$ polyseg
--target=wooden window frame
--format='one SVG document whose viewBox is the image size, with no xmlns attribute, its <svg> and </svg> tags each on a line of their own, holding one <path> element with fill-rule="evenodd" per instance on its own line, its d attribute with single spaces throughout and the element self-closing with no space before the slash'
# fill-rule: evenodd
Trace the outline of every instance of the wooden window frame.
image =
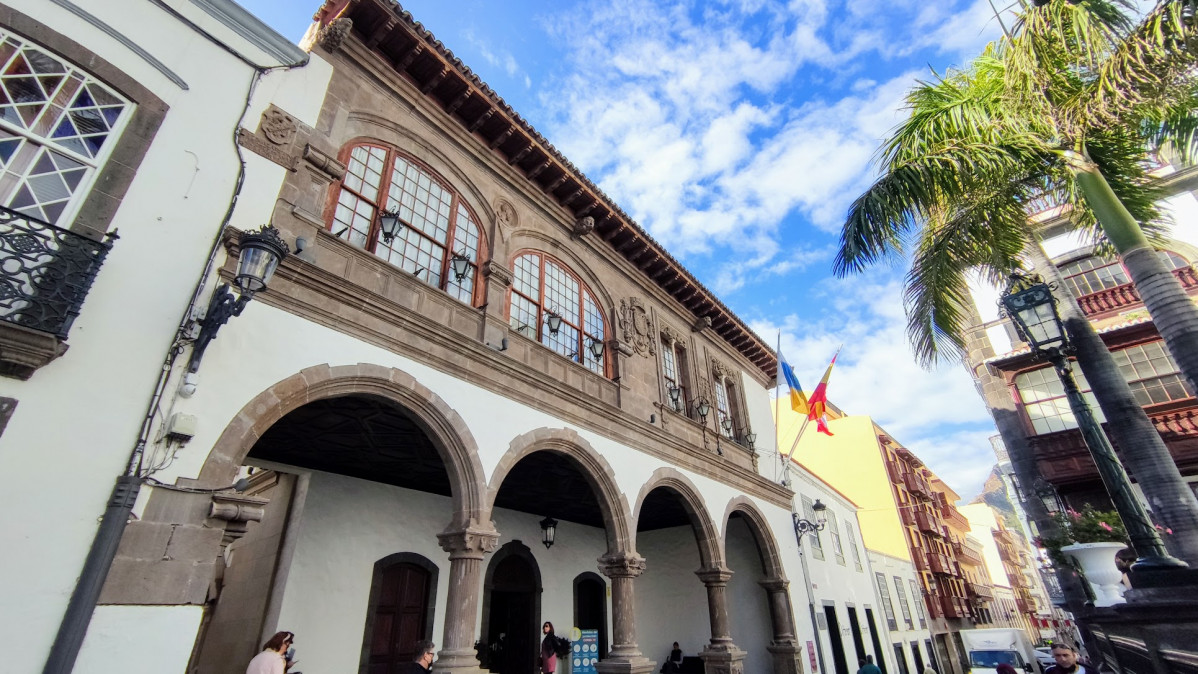
<svg viewBox="0 0 1198 674">
<path fill-rule="evenodd" d="M 345 176 L 333 183 L 329 191 L 324 216 L 327 231 L 352 246 L 364 249 L 395 268 L 406 271 L 416 277 L 430 287 L 436 288 L 471 306 L 478 306 L 486 295 L 481 273 L 481 261 L 489 258 L 489 244 L 481 222 L 474 211 L 455 188 L 430 166 L 393 145 L 370 138 L 358 138 L 344 144 L 337 157 L 347 168 Z M 431 237 L 420 228 L 401 218 L 403 230 L 396 237 L 395 242 L 408 232 L 433 245 L 444 248 L 444 253 L 439 262 L 437 284 L 429 283 L 427 270 L 407 269 L 402 264 L 397 265 L 380 254 L 379 244 L 388 245 L 381 240 L 380 213 L 392 207 L 391 190 L 396 164 L 399 159 L 406 161 L 451 196 L 445 244 Z M 385 157 L 376 196 L 373 200 L 356 190 L 345 185 L 354 151 L 359 148 L 375 148 L 384 151 Z M 450 286 L 462 287 L 453 277 L 451 262 L 456 252 L 455 248 L 459 227 L 459 213 L 463 210 L 475 227 L 478 240 L 474 258 L 470 260 L 470 272 L 471 286 L 468 300 L 461 299 Z M 335 230 L 340 224 L 336 218 L 341 195 L 344 191 L 369 204 L 374 212 L 362 247 L 341 235 L 349 233 L 350 227 L 340 232 Z"/>
<path fill-rule="evenodd" d="M 689 367 L 689 362 L 686 346 L 674 340 L 670 340 L 663 335 L 661 339 L 662 359 L 662 368 L 661 373 L 665 406 L 682 415 L 691 418 L 693 414 Z M 669 396 L 669 391 L 672 386 L 677 386 L 681 392 L 678 403 L 678 407 L 674 407 L 673 402 Z M 667 359 L 671 361 L 674 372 L 674 379 L 669 378 Z"/>
<path fill-rule="evenodd" d="M 608 347 L 609 329 L 606 311 L 597 294 L 593 292 L 583 278 L 560 259 L 544 251 L 536 249 L 521 249 L 511 256 L 511 267 L 514 280 L 507 290 L 506 319 L 515 332 L 535 341 L 561 356 L 569 358 L 593 373 L 610 379 L 613 373 L 612 360 L 612 349 Z M 562 314 L 546 304 L 546 262 L 552 263 L 578 284 L 578 324 L 574 324 L 562 316 L 562 326 L 569 326 L 578 332 L 578 339 L 573 357 L 569 354 L 563 353 L 545 340 L 548 335 L 547 317 L 549 313 Z M 537 267 L 538 283 L 536 300 L 518 290 L 516 277 L 518 260 L 527 256 L 539 256 L 539 262 Z M 595 335 L 586 331 L 586 300 L 588 296 L 594 305 L 602 328 L 602 334 L 597 337 L 605 345 L 604 354 L 597 371 L 587 363 L 596 361 L 589 349 L 588 338 L 595 339 Z M 513 299 L 516 295 L 536 307 L 536 325 L 523 324 L 516 326 L 512 325 Z M 535 335 L 529 335 L 523 330 L 535 327 Z"/>
</svg>

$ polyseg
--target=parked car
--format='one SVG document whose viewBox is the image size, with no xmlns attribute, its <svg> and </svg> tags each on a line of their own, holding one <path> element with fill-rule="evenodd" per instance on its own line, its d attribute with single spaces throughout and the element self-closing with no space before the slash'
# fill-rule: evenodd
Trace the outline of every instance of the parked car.
<svg viewBox="0 0 1198 674">
<path fill-rule="evenodd" d="M 1055 665 L 1055 661 L 1051 653 L 1051 647 L 1037 647 L 1034 654 L 1036 659 L 1041 666 L 1041 668 L 1046 670 L 1049 667 Z"/>
</svg>

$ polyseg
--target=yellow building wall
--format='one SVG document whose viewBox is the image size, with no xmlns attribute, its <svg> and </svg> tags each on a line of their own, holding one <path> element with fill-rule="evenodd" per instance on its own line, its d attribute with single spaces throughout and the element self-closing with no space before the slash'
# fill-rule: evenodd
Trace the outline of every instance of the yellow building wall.
<svg viewBox="0 0 1198 674">
<path fill-rule="evenodd" d="M 869 549 L 905 560 L 911 559 L 905 535 L 905 528 L 900 520 L 873 420 L 867 416 L 847 416 L 829 421 L 832 438 L 817 431 L 813 421 L 804 432 L 792 458 L 860 506 L 858 521 L 865 546 Z M 776 420 L 779 434 L 779 450 L 784 456 L 793 445 L 805 417 L 789 409 L 781 409 Z"/>
</svg>

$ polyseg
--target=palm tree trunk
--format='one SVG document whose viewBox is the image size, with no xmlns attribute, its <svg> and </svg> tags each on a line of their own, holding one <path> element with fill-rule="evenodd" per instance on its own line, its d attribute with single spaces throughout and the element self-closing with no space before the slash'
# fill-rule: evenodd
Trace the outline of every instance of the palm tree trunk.
<svg viewBox="0 0 1198 674">
<path fill-rule="evenodd" d="M 1047 258 L 1038 243 L 1027 247 L 1026 252 L 1037 271 L 1057 289 L 1060 311 L 1068 335 L 1076 351 L 1077 361 L 1107 420 L 1106 431 L 1117 447 L 1126 469 L 1138 484 L 1158 524 L 1171 529 L 1174 534 L 1162 536 L 1170 553 L 1194 566 L 1198 566 L 1198 502 L 1185 482 L 1159 433 L 1136 399 L 1106 346 L 1069 292 L 1058 270 Z"/>
<path fill-rule="evenodd" d="M 1140 226 L 1118 199 L 1097 166 L 1090 164 L 1077 170 L 1076 178 L 1088 204 L 1092 209 L 1108 239 L 1116 249 L 1157 329 L 1183 375 L 1188 379 L 1193 391 L 1198 391 L 1198 308 L 1177 279 L 1163 264 L 1145 236 Z"/>
<path fill-rule="evenodd" d="M 970 372 L 992 416 L 1010 460 L 1022 494 L 1008 494 L 1011 499 L 1020 498 L 1023 508 L 1036 533 L 1041 536 L 1056 537 L 1060 535 L 1056 522 L 1048 511 L 1044 502 L 1036 492 L 1036 486 L 1044 482 L 1024 424 L 1006 382 L 991 371 L 983 360 L 996 354 L 980 328 L 969 336 L 968 347 L 970 352 L 968 362 L 979 364 Z M 1055 569 L 1068 609 L 1078 616 L 1088 598 L 1075 569 L 1056 563 Z M 981 320 L 975 316 L 974 325 L 981 325 Z"/>
</svg>

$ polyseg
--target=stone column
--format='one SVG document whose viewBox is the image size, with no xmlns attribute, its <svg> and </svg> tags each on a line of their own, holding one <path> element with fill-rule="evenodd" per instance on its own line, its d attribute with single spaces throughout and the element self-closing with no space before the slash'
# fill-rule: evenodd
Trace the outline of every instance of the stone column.
<svg viewBox="0 0 1198 674">
<path fill-rule="evenodd" d="M 631 553 L 617 553 L 603 556 L 598 560 L 601 573 L 612 580 L 612 616 L 613 632 L 612 647 L 606 658 L 595 666 L 601 674 L 648 674 L 654 670 L 655 663 L 644 657 L 639 649 L 636 632 L 634 579 L 645 571 L 645 559 Z"/>
<path fill-rule="evenodd" d="M 767 649 L 772 655 L 773 666 L 772 670 L 773 674 L 802 674 L 803 670 L 801 660 L 802 654 L 795 631 L 792 606 L 788 590 L 789 581 L 778 578 L 771 578 L 759 582 L 768 595 L 773 631 L 773 637 Z"/>
<path fill-rule="evenodd" d="M 463 528 L 448 530 L 438 535 L 439 544 L 449 554 L 450 566 L 443 639 L 436 666 L 438 671 L 475 674 L 482 672 L 474 648 L 479 596 L 482 586 L 481 562 L 485 555 L 495 549 L 499 536 L 490 522 L 483 525 L 473 522 Z"/>
<path fill-rule="evenodd" d="M 730 633 L 727 605 L 727 584 L 734 573 L 725 567 L 703 569 L 696 572 L 707 588 L 711 633 L 711 642 L 700 654 L 705 664 L 705 671 L 709 674 L 743 674 L 743 666 L 746 653 L 738 648 L 733 642 Z"/>
</svg>

